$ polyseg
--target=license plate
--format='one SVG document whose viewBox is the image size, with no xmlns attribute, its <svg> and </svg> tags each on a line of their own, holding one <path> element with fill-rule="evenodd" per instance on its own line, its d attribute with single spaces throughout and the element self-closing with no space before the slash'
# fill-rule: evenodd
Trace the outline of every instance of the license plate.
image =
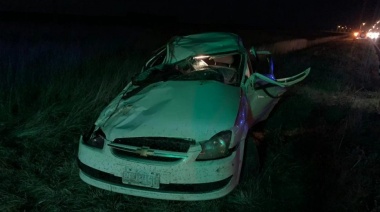
<svg viewBox="0 0 380 212">
<path fill-rule="evenodd" d="M 145 187 L 154 188 L 158 189 L 159 187 L 159 174 L 154 173 L 150 172 L 151 173 L 140 172 L 124 171 L 122 179 L 122 182 L 125 184 L 140 186 Z"/>
</svg>

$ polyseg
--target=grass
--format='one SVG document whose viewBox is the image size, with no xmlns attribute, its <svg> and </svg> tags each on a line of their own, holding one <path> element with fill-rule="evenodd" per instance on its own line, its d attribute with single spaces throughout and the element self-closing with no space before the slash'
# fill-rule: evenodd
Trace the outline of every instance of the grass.
<svg viewBox="0 0 380 212">
<path fill-rule="evenodd" d="M 379 78 L 375 75 L 378 65 L 377 59 L 373 48 L 369 42 L 344 42 L 330 43 L 282 56 L 277 57 L 278 64 L 286 74 L 294 73 L 294 67 L 301 67 L 307 64 L 313 68 L 311 74 L 304 84 L 289 91 L 276 111 L 272 115 L 265 125 L 267 132 L 268 152 L 282 152 L 288 157 L 281 162 L 281 167 L 292 164 L 297 168 L 295 172 L 299 174 L 291 180 L 298 180 L 297 187 L 299 192 L 303 193 L 303 200 L 299 200 L 298 205 L 304 210 L 329 211 L 366 211 L 375 210 L 379 195 L 378 184 L 379 174 L 378 158 L 379 147 L 378 142 L 380 126 L 378 108 L 374 102 L 379 102 Z M 280 185 L 276 189 L 288 191 L 290 195 L 297 190 L 293 188 L 288 190 Z M 287 185 L 290 182 L 280 175 L 276 175 Z"/>
<path fill-rule="evenodd" d="M 24 29 L 14 28 L 14 33 L 0 38 L 1 77 L 0 108 L 0 211 L 199 211 L 373 211 L 378 210 L 380 173 L 379 140 L 380 135 L 379 110 L 379 81 L 372 75 L 372 71 L 377 71 L 378 63 L 372 46 L 365 42 L 337 42 L 317 46 L 285 55 L 275 55 L 277 74 L 285 76 L 294 74 L 307 67 L 312 66 L 312 73 L 305 82 L 290 89 L 267 121 L 261 124 L 265 136 L 261 144 L 264 162 L 261 173 L 242 183 L 230 194 L 220 199 L 200 202 L 188 202 L 153 200 L 114 193 L 89 186 L 79 179 L 76 161 L 79 134 L 93 123 L 104 106 L 120 92 L 133 74 L 139 71 L 149 53 L 166 41 L 166 36 L 154 39 L 149 30 L 134 33 L 139 34 L 138 38 L 131 36 L 127 30 L 97 39 L 83 31 L 70 31 L 55 35 L 56 31 L 42 30 L 37 32 L 21 33 Z M 93 33 L 101 30 L 92 28 Z"/>
<path fill-rule="evenodd" d="M 134 71 L 139 70 L 142 65 L 138 49 L 121 49 L 117 48 L 106 51 L 93 48 L 103 45 L 97 41 L 81 44 L 73 47 L 61 45 L 60 41 L 47 41 L 42 39 L 31 42 L 22 39 L 13 43 L 12 48 L 19 48 L 19 52 L 28 50 L 31 44 L 34 53 L 25 57 L 11 58 L 23 63 L 18 70 L 12 62 L 7 63 L 8 73 L 4 79 L 9 80 L 3 83 L 4 87 L 1 93 L 1 133 L 2 137 L 1 148 L 1 175 L 2 182 L 0 190 L 3 194 L 1 211 L 36 210 L 53 211 L 91 208 L 95 204 L 98 209 L 110 207 L 105 205 L 99 207 L 96 198 L 92 198 L 92 188 L 82 184 L 78 178 L 78 169 L 75 161 L 78 142 L 78 136 L 82 131 L 93 123 L 100 111 L 126 84 Z M 88 53 L 82 57 L 80 63 L 75 62 L 77 58 L 75 49 Z M 7 52 L 3 51 L 3 59 Z M 34 55 L 36 60 L 30 59 Z M 105 194 L 100 192 L 100 196 Z"/>
</svg>

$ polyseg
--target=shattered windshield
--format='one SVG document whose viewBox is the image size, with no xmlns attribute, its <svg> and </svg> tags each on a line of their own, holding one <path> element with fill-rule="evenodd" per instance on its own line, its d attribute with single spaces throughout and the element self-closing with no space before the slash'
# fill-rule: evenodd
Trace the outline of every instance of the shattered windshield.
<svg viewBox="0 0 380 212">
<path fill-rule="evenodd" d="M 175 80 L 179 81 L 200 80 L 212 80 L 221 82 L 229 85 L 238 86 L 240 82 L 239 81 L 239 75 L 237 71 L 238 70 L 236 66 L 233 66 L 234 59 L 233 55 L 225 55 L 221 56 L 203 56 L 191 57 L 176 63 L 172 64 L 163 64 L 150 68 L 145 71 L 141 73 L 132 80 L 134 85 L 145 85 L 150 84 L 161 81 Z"/>
</svg>

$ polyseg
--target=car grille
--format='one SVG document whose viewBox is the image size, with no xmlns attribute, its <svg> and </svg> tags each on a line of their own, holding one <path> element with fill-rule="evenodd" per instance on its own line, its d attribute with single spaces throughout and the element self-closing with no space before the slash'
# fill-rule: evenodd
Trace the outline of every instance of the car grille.
<svg viewBox="0 0 380 212">
<path fill-rule="evenodd" d="M 163 157 L 157 156 L 141 156 L 135 153 L 133 153 L 117 149 L 113 148 L 112 150 L 113 154 L 114 154 L 120 157 L 125 158 L 136 158 L 144 160 L 159 161 L 161 161 L 172 162 L 181 160 L 182 158 Z"/>
<path fill-rule="evenodd" d="M 130 151 L 123 149 L 123 145 L 136 148 L 148 148 L 153 151 L 156 150 L 160 150 L 174 153 L 186 153 L 190 147 L 190 146 L 195 144 L 195 140 L 189 140 L 176 138 L 156 137 L 139 137 L 137 138 L 118 138 L 114 140 L 110 146 L 111 146 L 113 154 L 114 154 L 120 157 L 127 158 L 137 158 L 145 160 L 164 161 L 168 161 L 168 162 L 181 160 L 181 157 L 172 157 L 168 155 L 161 155 L 157 154 L 149 155 L 141 155 L 134 151 Z M 116 145 L 121 148 L 114 147 Z"/>
<path fill-rule="evenodd" d="M 118 138 L 114 140 L 114 143 L 127 145 L 139 147 L 147 146 L 152 149 L 163 150 L 177 152 L 187 152 L 191 144 L 195 144 L 195 141 L 191 140 L 181 139 L 176 138 L 154 137 L 140 137 L 136 138 Z"/>
</svg>

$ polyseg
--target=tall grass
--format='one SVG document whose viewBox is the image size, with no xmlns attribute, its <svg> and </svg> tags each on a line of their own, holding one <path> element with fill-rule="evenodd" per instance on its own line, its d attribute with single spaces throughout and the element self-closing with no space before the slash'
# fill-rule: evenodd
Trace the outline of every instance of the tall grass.
<svg viewBox="0 0 380 212">
<path fill-rule="evenodd" d="M 290 90 L 280 103 L 277 109 L 265 124 L 266 135 L 265 139 L 268 144 L 268 159 L 282 156 L 282 160 L 278 160 L 279 167 L 275 167 L 270 178 L 280 183 L 273 187 L 273 192 L 277 197 L 274 202 L 280 202 L 273 207 L 284 204 L 285 208 L 293 202 L 293 207 L 302 211 L 363 211 L 378 210 L 376 203 L 379 199 L 380 190 L 377 182 L 379 178 L 379 145 L 380 122 L 376 102 L 380 101 L 379 91 L 380 85 L 378 76 L 376 76 L 378 63 L 373 46 L 368 42 L 337 41 L 275 58 L 277 62 L 279 75 L 290 75 L 295 73 L 297 69 L 312 67 L 312 72 L 303 85 L 297 86 Z M 290 195 L 291 199 L 287 200 Z"/>
<path fill-rule="evenodd" d="M 1 153 L 0 165 L 2 182 L 0 190 L 2 194 L 0 210 L 29 210 L 34 209 L 48 211 L 79 209 L 90 207 L 90 203 L 98 205 L 91 197 L 91 189 L 81 183 L 78 178 L 78 169 L 75 162 L 79 134 L 94 122 L 101 109 L 126 85 L 132 75 L 140 70 L 145 53 L 131 47 L 116 46 L 112 49 L 100 49 L 104 44 L 99 41 L 66 45 L 58 41 L 48 41 L 34 38 L 33 42 L 19 34 L 15 34 L 18 38 L 12 43 L 6 43 L 9 47 L 3 48 L 1 53 L 2 63 L 2 84 L 0 108 Z M 16 52 L 13 56 L 10 51 Z"/>
<path fill-rule="evenodd" d="M 104 106 L 120 92 L 133 74 L 139 71 L 150 51 L 165 42 L 167 37 L 154 37 L 158 34 L 148 30 L 140 32 L 141 39 L 129 38 L 132 45 L 122 38 L 124 34 L 97 39 L 72 31 L 50 37 L 57 32 L 47 30 L 24 35 L 18 31 L 10 37 L 3 36 L 0 41 L 1 47 L 0 136 L 0 211 L 238 211 L 363 211 L 375 209 L 375 201 L 379 201 L 379 143 L 379 124 L 374 108 L 366 103 L 367 99 L 378 99 L 376 79 L 370 77 L 371 70 L 377 66 L 373 49 L 369 44 L 340 42 L 325 44 L 289 54 L 275 57 L 279 76 L 293 74 L 311 65 L 313 70 L 306 81 L 290 90 L 270 117 L 263 125 L 263 164 L 261 173 L 242 183 L 229 195 L 220 199 L 201 202 L 185 202 L 154 200 L 118 194 L 88 186 L 79 179 L 76 161 L 79 134 L 93 123 Z"/>
</svg>

